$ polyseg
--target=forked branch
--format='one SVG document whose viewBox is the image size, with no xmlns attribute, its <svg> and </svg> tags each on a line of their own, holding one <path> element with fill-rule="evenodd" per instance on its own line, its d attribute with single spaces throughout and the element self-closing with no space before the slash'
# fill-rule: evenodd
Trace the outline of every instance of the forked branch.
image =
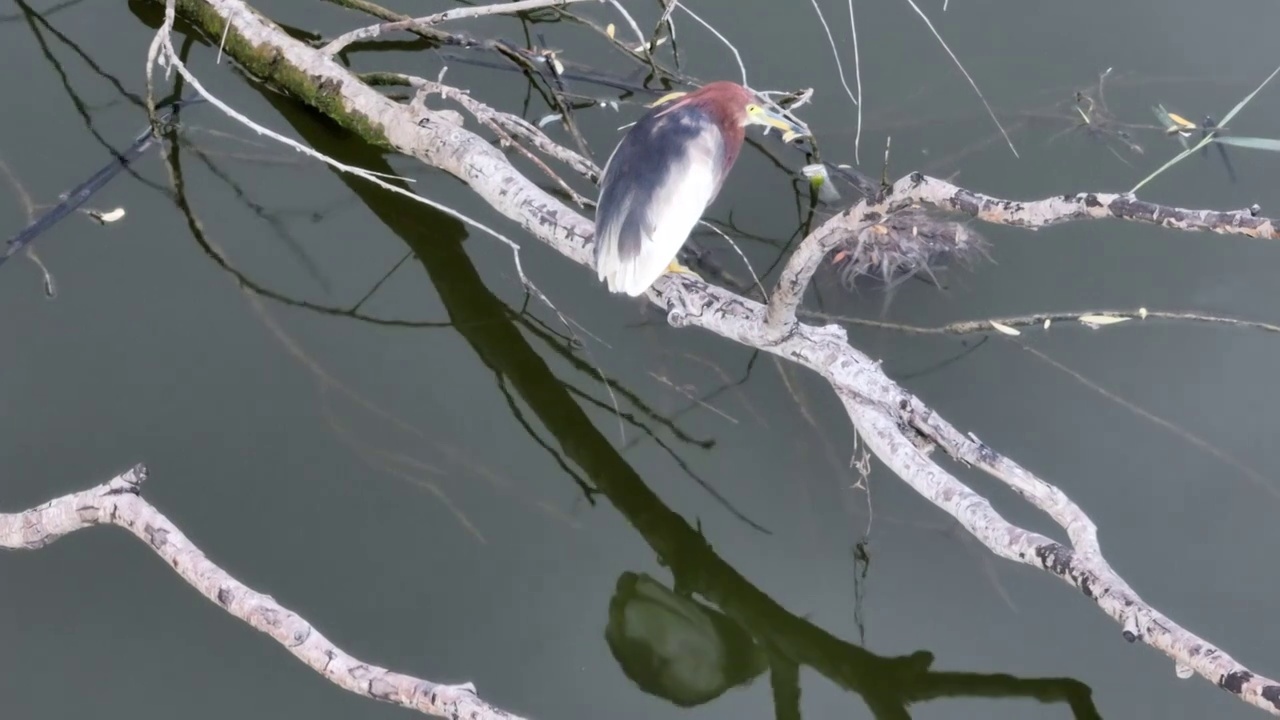
<svg viewBox="0 0 1280 720">
<path fill-rule="evenodd" d="M 855 254 L 864 248 L 863 236 L 869 228 L 906 209 L 927 206 L 958 213 L 990 223 L 1034 230 L 1067 222 L 1092 219 L 1112 219 L 1153 224 L 1176 230 L 1203 231 L 1272 240 L 1280 238 L 1280 221 L 1260 215 L 1260 206 L 1231 211 L 1185 209 L 1140 200 L 1132 194 L 1098 193 L 1076 193 L 1030 201 L 1003 199 L 971 191 L 942 180 L 914 172 L 900 179 L 871 201 L 863 200 L 830 219 L 808 236 L 791 256 L 781 273 L 768 308 L 767 325 L 774 337 L 779 337 L 795 324 L 797 311 L 812 277 L 828 254 L 838 247 L 851 248 Z"/>
<path fill-rule="evenodd" d="M 337 686 L 359 695 L 439 717 L 484 720 L 521 720 L 516 716 L 496 708 L 479 699 L 472 684 L 445 685 L 405 675 L 358 660 L 338 648 L 302 617 L 277 603 L 273 598 L 245 586 L 213 562 L 163 514 L 139 495 L 148 470 L 141 464 L 91 489 L 57 498 L 22 513 L 0 513 L 0 549 L 25 550 L 41 548 L 77 530 L 100 525 L 119 526 L 141 540 L 189 584 L 222 609 L 272 638 L 297 658 Z"/>
</svg>

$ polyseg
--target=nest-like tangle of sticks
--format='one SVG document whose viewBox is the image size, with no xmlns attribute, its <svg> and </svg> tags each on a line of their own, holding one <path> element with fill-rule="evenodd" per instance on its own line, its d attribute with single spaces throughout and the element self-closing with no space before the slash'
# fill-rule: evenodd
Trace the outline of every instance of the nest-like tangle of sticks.
<svg viewBox="0 0 1280 720">
<path fill-rule="evenodd" d="M 933 272 L 955 260 L 969 267 L 980 258 L 989 259 L 989 243 L 966 223 L 936 219 L 923 209 L 912 207 L 892 214 L 846 238 L 830 254 L 831 261 L 845 287 L 852 290 L 860 277 L 871 277 L 892 286 L 923 272 L 937 284 Z"/>
</svg>

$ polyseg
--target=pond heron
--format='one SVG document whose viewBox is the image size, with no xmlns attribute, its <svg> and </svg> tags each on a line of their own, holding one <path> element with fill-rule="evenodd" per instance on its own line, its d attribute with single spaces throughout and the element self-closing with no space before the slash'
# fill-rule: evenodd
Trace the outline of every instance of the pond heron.
<svg viewBox="0 0 1280 720">
<path fill-rule="evenodd" d="M 686 94 L 673 93 L 661 99 L 626 133 L 607 161 L 602 174 L 596 215 L 594 255 L 598 278 L 606 282 L 610 292 L 641 296 L 665 271 L 694 274 L 676 262 L 677 253 L 709 204 L 715 199 L 742 148 L 747 124 L 782 129 L 784 141 L 804 134 L 802 128 L 763 105 L 751 90 L 733 82 L 719 81 Z"/>
</svg>

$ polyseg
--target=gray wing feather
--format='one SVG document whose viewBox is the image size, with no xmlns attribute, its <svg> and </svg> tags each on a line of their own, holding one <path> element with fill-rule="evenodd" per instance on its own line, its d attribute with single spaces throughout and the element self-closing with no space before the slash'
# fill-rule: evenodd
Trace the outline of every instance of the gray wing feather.
<svg viewBox="0 0 1280 720">
<path fill-rule="evenodd" d="M 645 116 L 630 129 L 609 158 L 603 171 L 596 221 L 595 262 L 600 279 L 616 274 L 622 267 L 635 262 L 647 240 L 652 239 L 658 224 L 659 204 L 673 201 L 670 191 L 680 184 L 673 180 L 688 171 L 692 163 L 710 164 L 713 187 L 707 203 L 717 194 L 723 181 L 724 146 L 718 128 L 706 113 L 694 107 L 669 109 L 658 107 Z"/>
</svg>

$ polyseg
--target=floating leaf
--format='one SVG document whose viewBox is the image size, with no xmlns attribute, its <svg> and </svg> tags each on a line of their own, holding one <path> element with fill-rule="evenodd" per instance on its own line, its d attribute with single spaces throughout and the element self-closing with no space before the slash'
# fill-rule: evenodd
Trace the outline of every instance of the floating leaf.
<svg viewBox="0 0 1280 720">
<path fill-rule="evenodd" d="M 115 222 L 119 220 L 125 216 L 126 212 L 123 208 L 117 208 L 110 211 L 104 212 L 96 210 L 88 210 L 88 214 L 96 220 L 103 224 Z"/>
<path fill-rule="evenodd" d="M 1021 334 L 1017 329 L 993 320 L 989 321 L 989 322 L 993 328 L 1007 335 L 1017 336 Z"/>
<path fill-rule="evenodd" d="M 1266 150 L 1280 152 L 1280 139 L 1263 138 L 1253 137 L 1238 137 L 1228 136 L 1226 137 L 1215 137 L 1213 141 L 1223 144 L 1255 149 Z"/>
<path fill-rule="evenodd" d="M 1197 129 L 1198 126 L 1194 123 L 1176 114 L 1169 112 L 1168 115 L 1169 119 L 1173 121 L 1176 125 L 1181 126 L 1181 129 L 1188 131 Z"/>
<path fill-rule="evenodd" d="M 1086 324 L 1096 326 L 1107 325 L 1122 322 L 1132 318 L 1127 317 L 1110 315 L 1090 314 L 1078 316 L 1079 321 Z"/>
<path fill-rule="evenodd" d="M 1169 118 L 1168 113 L 1163 107 L 1163 105 L 1158 105 L 1151 108 L 1156 117 L 1167 130 L 1177 125 Z"/>
<path fill-rule="evenodd" d="M 1163 165 L 1157 170 L 1144 179 L 1129 191 L 1129 195 L 1134 193 L 1152 179 L 1196 150 L 1217 139 L 1217 133 L 1211 132 L 1205 134 L 1204 138 L 1193 147 L 1188 148 Z M 1216 124 L 1220 127 L 1227 125 L 1234 116 L 1280 71 L 1280 66 L 1279 65 L 1257 88 L 1244 98 L 1228 113 Z"/>
<path fill-rule="evenodd" d="M 642 53 L 651 51 L 665 42 L 667 38 L 663 37 L 652 43 L 643 43 L 632 48 L 633 52 Z"/>
<path fill-rule="evenodd" d="M 1170 112 L 1162 104 L 1151 108 L 1164 127 L 1167 135 L 1175 135 L 1184 149 L 1189 149 L 1187 140 L 1191 135 L 1190 130 L 1195 128 L 1194 124 L 1177 115 Z"/>
</svg>

